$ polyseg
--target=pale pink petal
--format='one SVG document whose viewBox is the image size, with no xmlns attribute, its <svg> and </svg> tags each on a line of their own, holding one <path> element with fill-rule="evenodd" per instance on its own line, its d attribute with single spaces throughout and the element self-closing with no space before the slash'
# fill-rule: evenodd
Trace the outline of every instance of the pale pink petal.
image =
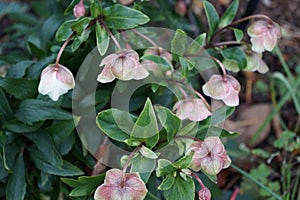
<svg viewBox="0 0 300 200">
<path fill-rule="evenodd" d="M 114 199 L 111 197 L 116 196 L 114 194 L 116 190 L 116 187 L 114 186 L 108 186 L 103 184 L 97 188 L 94 194 L 94 200 L 110 200 Z"/>
<path fill-rule="evenodd" d="M 119 55 L 116 53 L 112 53 L 114 54 L 111 54 L 102 59 L 102 60 L 99 66 L 108 65 L 112 65 L 117 58 L 118 60 Z"/>
<path fill-rule="evenodd" d="M 211 113 L 201 99 L 193 99 L 192 101 L 193 105 L 193 109 L 191 110 L 189 119 L 192 121 L 201 121 L 205 119 L 209 116 L 211 115 Z"/>
<path fill-rule="evenodd" d="M 107 171 L 106 174 L 104 182 L 104 184 L 108 185 L 119 186 L 124 176 L 124 174 L 122 170 L 116 169 L 111 169 Z"/>
<path fill-rule="evenodd" d="M 220 139 L 218 138 L 220 137 L 214 136 L 208 136 L 210 137 L 206 137 L 203 144 L 204 148 L 207 148 L 209 152 L 210 152 L 212 156 L 213 155 L 223 154 L 223 153 L 225 150 L 223 145 Z"/>
<path fill-rule="evenodd" d="M 98 75 L 97 80 L 98 82 L 105 83 L 112 82 L 115 78 L 115 77 L 112 73 L 111 68 L 107 66 L 105 66 L 100 74 Z"/>
<path fill-rule="evenodd" d="M 272 29 L 271 29 L 267 32 L 266 33 L 264 37 L 264 48 L 268 51 L 272 51 L 275 46 L 277 42 L 277 36 L 274 30 Z"/>
<path fill-rule="evenodd" d="M 240 84 L 233 76 L 227 75 L 227 80 L 230 84 L 233 89 L 237 92 L 239 92 L 241 88 Z M 226 87 L 230 88 L 230 86 L 226 85 Z"/>
<path fill-rule="evenodd" d="M 68 90 L 74 88 L 75 84 L 74 78 L 72 72 L 67 68 L 63 66 L 60 66 L 57 71 L 56 76 L 57 80 L 61 82 L 64 86 L 61 88 L 64 88 Z"/>
<path fill-rule="evenodd" d="M 249 36 L 254 37 L 260 36 L 264 34 L 268 29 L 268 25 L 267 22 L 263 21 L 258 21 L 254 22 L 248 29 L 247 32 Z"/>
<path fill-rule="evenodd" d="M 258 63 L 258 66 L 257 70 L 259 73 L 263 73 L 263 74 L 268 72 L 269 70 L 269 68 L 268 67 L 262 59 L 260 59 Z"/>
<path fill-rule="evenodd" d="M 201 188 L 201 189 L 198 193 L 199 200 L 211 200 L 211 194 L 209 189 L 205 187 L 203 188 Z"/>
<path fill-rule="evenodd" d="M 212 98 L 220 100 L 221 99 L 225 97 L 227 92 L 227 89 L 224 84 L 224 81 L 221 75 L 213 75 L 206 84 L 203 85 L 202 89 L 205 95 L 212 97 Z"/>
<path fill-rule="evenodd" d="M 193 107 L 193 103 L 191 101 L 185 100 L 183 101 L 179 101 L 178 104 L 175 104 L 174 109 L 176 106 L 176 114 L 181 120 L 188 119 L 190 117 L 190 113 L 192 112 Z"/>
<path fill-rule="evenodd" d="M 202 159 L 201 160 L 201 170 L 202 170 L 208 174 L 211 175 L 215 175 L 219 173 L 222 169 L 222 160 L 218 157 L 206 157 Z"/>
<path fill-rule="evenodd" d="M 41 79 L 39 83 L 38 90 L 39 93 L 45 95 L 47 94 L 55 88 L 56 82 L 56 71 L 55 71 L 51 69 L 52 67 L 50 69 L 50 71 L 48 67 L 44 69 L 46 72 L 45 73 L 43 69 L 43 71 L 41 77 Z"/>
<path fill-rule="evenodd" d="M 225 150 L 221 158 L 223 166 L 222 168 L 224 169 L 229 167 L 231 163 L 231 159 L 229 157 L 226 153 L 226 152 Z"/>
<path fill-rule="evenodd" d="M 47 94 L 53 101 L 57 101 L 59 97 L 63 94 L 67 93 L 68 91 L 68 89 L 65 89 L 58 86 L 60 85 L 56 84 L 55 87 L 56 88 L 52 90 Z"/>
<path fill-rule="evenodd" d="M 230 107 L 237 106 L 239 105 L 239 97 L 238 92 L 236 92 L 233 88 L 229 90 L 228 94 L 223 100 L 223 102 L 228 106 L 232 106 Z"/>
<path fill-rule="evenodd" d="M 252 50 L 258 53 L 262 53 L 265 49 L 264 44 L 264 37 L 252 37 L 250 40 L 252 44 Z"/>
</svg>

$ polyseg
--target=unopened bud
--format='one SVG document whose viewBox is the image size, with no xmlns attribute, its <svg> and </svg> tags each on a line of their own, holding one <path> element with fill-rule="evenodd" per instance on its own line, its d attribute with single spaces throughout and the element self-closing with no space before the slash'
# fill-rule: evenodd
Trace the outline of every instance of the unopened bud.
<svg viewBox="0 0 300 200">
<path fill-rule="evenodd" d="M 132 4 L 134 0 L 119 0 L 119 3 L 123 5 L 128 5 Z"/>
<path fill-rule="evenodd" d="M 177 0 L 176 4 L 175 5 L 175 10 L 179 15 L 184 16 L 186 14 L 187 10 L 186 6 L 183 0 Z"/>
<path fill-rule="evenodd" d="M 79 0 L 81 1 L 76 5 L 74 6 L 73 13 L 76 18 L 78 18 L 85 15 L 86 12 L 85 9 L 83 2 L 83 0 Z"/>
<path fill-rule="evenodd" d="M 198 192 L 198 194 L 199 200 L 210 200 L 211 198 L 211 194 L 208 188 L 204 187 Z"/>
</svg>

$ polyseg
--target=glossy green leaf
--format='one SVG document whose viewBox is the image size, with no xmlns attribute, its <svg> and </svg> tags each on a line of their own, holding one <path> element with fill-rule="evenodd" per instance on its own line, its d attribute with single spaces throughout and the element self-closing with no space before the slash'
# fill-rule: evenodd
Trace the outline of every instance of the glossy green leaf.
<svg viewBox="0 0 300 200">
<path fill-rule="evenodd" d="M 19 99 L 31 98 L 37 96 L 37 94 L 38 80 L 34 79 L 24 79 L 10 78 L 6 78 L 0 77 L 0 87 L 2 88 L 8 93 L 14 96 Z"/>
<path fill-rule="evenodd" d="M 65 8 L 64 15 L 66 15 L 73 14 L 73 10 L 75 5 L 79 3 L 80 0 L 72 0 L 72 1 L 66 9 Z"/>
<path fill-rule="evenodd" d="M 142 155 L 147 158 L 153 159 L 157 159 L 158 158 L 157 154 L 153 152 L 153 151 L 148 148 L 144 146 L 143 145 L 139 151 L 141 154 Z"/>
<path fill-rule="evenodd" d="M 71 25 L 71 27 L 73 31 L 74 32 L 78 35 L 81 35 L 88 25 L 92 19 L 93 18 L 86 17 L 82 17 L 84 18 L 81 18 L 75 22 L 75 23 Z"/>
<path fill-rule="evenodd" d="M 156 165 L 156 161 L 155 159 L 151 159 L 143 156 L 144 155 L 140 155 L 138 156 L 132 160 L 132 162 L 130 172 L 137 172 L 139 173 L 142 180 L 146 183 L 147 183 L 151 175 L 154 170 Z"/>
<path fill-rule="evenodd" d="M 240 69 L 244 69 L 247 65 L 247 61 L 246 54 L 245 55 L 244 51 L 237 47 L 233 47 L 231 48 L 227 48 L 222 50 L 221 53 L 225 59 L 230 60 L 231 60 L 235 61 L 238 65 Z"/>
<path fill-rule="evenodd" d="M 164 58 L 159 56 L 146 54 L 147 55 L 142 56 L 141 59 L 142 60 L 152 61 L 153 62 L 158 64 L 163 71 L 166 71 L 171 69 L 172 67 L 171 63 L 169 62 Z"/>
<path fill-rule="evenodd" d="M 174 182 L 170 189 L 164 191 L 164 196 L 165 196 L 167 200 L 194 200 L 195 196 L 195 186 L 194 182 L 191 177 L 187 177 L 187 180 L 182 179 L 178 174 L 175 178 Z"/>
<path fill-rule="evenodd" d="M 25 61 L 21 61 L 16 64 L 11 66 L 8 71 L 6 77 L 17 78 L 22 78 L 25 74 L 27 69 L 31 67 L 34 63 L 34 61 L 28 60 L 23 60 Z"/>
<path fill-rule="evenodd" d="M 44 130 L 51 135 L 55 144 L 59 144 L 63 142 L 73 131 L 75 129 L 75 125 L 77 125 L 78 122 L 75 123 L 73 119 L 71 120 L 65 120 L 52 122 L 54 123 L 49 127 Z"/>
<path fill-rule="evenodd" d="M 218 26 L 219 21 L 219 17 L 218 13 L 215 8 L 211 3 L 207 1 L 203 1 L 203 4 L 206 16 L 208 21 L 209 27 L 208 37 L 210 38 L 214 33 Z"/>
<path fill-rule="evenodd" d="M 63 110 L 51 102 L 46 102 L 41 100 L 35 99 L 25 99 L 20 105 L 15 115 L 16 118 L 24 123 L 32 125 L 34 122 L 43 121 L 48 119 L 67 120 L 73 119 L 73 117 L 72 113 L 66 112 L 68 111 Z"/>
<path fill-rule="evenodd" d="M 205 33 L 201 33 L 203 34 L 198 35 L 192 42 L 187 49 L 187 52 L 192 54 L 195 53 L 196 53 L 203 50 L 204 44 L 205 46 L 207 34 Z"/>
<path fill-rule="evenodd" d="M 173 185 L 175 181 L 175 177 L 171 174 L 169 174 L 162 182 L 158 187 L 159 190 L 169 190 Z"/>
<path fill-rule="evenodd" d="M 10 176 L 7 184 L 6 191 L 6 199 L 11 200 L 21 200 L 25 199 L 26 191 L 26 187 L 27 185 L 25 179 L 25 167 L 24 163 L 23 154 L 19 154 L 16 159 L 16 160 L 14 164 L 13 172 Z"/>
<path fill-rule="evenodd" d="M 103 13 L 102 7 L 100 3 L 101 2 L 96 0 L 92 2 L 90 8 L 91 13 L 92 17 L 97 18 Z"/>
<path fill-rule="evenodd" d="M 186 155 L 181 158 L 172 164 L 172 165 L 178 169 L 184 169 L 189 167 L 192 161 L 193 155 L 194 154 L 188 154 L 190 155 Z"/>
<path fill-rule="evenodd" d="M 1 88 L 0 89 L 0 118 L 2 114 L 5 119 L 9 119 L 13 116 L 13 112 L 11 108 L 4 92 L 3 92 Z"/>
<path fill-rule="evenodd" d="M 103 56 L 106 52 L 109 46 L 110 38 L 108 32 L 98 23 L 100 22 L 97 22 L 96 27 L 96 36 L 97 48 L 101 56 Z"/>
<path fill-rule="evenodd" d="M 199 139 L 204 140 L 205 137 L 210 136 L 227 137 L 234 137 L 240 135 L 236 132 L 232 132 L 228 131 L 225 129 L 219 127 L 211 126 L 200 126 L 197 132 L 197 133 L 196 137 Z"/>
<path fill-rule="evenodd" d="M 91 30 L 89 29 L 84 30 L 81 34 L 82 35 L 79 35 L 75 36 L 71 46 L 72 51 L 74 52 L 79 48 L 82 43 L 87 41 L 89 37 Z"/>
<path fill-rule="evenodd" d="M 157 115 L 161 125 L 166 129 L 167 134 L 167 138 L 168 142 L 171 142 L 174 138 L 174 137 L 177 133 L 179 129 L 181 121 L 172 111 L 165 107 L 161 106 L 155 106 L 155 109 L 157 113 Z"/>
<path fill-rule="evenodd" d="M 230 24 L 236 15 L 239 5 L 239 0 L 234 0 L 227 9 L 221 18 L 219 22 L 219 25 L 217 25 L 221 28 L 226 26 Z"/>
<path fill-rule="evenodd" d="M 129 29 L 134 28 L 140 25 L 142 25 L 148 22 L 149 21 L 149 17 L 137 10 L 124 6 L 117 4 L 110 7 L 108 7 L 104 9 L 105 21 L 106 23 L 109 28 L 120 29 Z"/>
<path fill-rule="evenodd" d="M 183 30 L 179 29 L 177 29 L 175 33 L 171 42 L 171 53 L 174 55 L 179 56 L 183 56 L 184 52 L 185 54 L 187 39 L 187 35 Z"/>
<path fill-rule="evenodd" d="M 235 34 L 236 41 L 240 42 L 243 38 L 244 34 L 242 30 L 234 28 L 231 29 L 234 31 L 234 36 Z"/>
<path fill-rule="evenodd" d="M 131 135 L 131 137 L 139 138 L 144 140 L 146 144 L 149 148 L 153 148 L 158 141 L 159 138 L 158 133 L 159 132 L 158 127 L 157 121 L 153 107 L 151 102 L 149 98 L 148 98 L 145 104 L 143 109 L 134 125 Z"/>
<path fill-rule="evenodd" d="M 156 176 L 159 177 L 164 176 L 170 174 L 178 168 L 174 167 L 170 161 L 165 159 L 159 159 L 158 161 L 158 165 L 156 171 Z"/>
<path fill-rule="evenodd" d="M 130 114 L 127 112 L 115 109 L 108 109 L 110 110 L 105 110 L 98 113 L 96 122 L 97 122 L 98 127 L 109 137 L 117 141 L 122 142 L 130 138 L 130 134 L 132 130 L 135 117 Z"/>
<path fill-rule="evenodd" d="M 72 28 L 72 26 L 78 21 L 74 19 L 73 20 L 69 20 L 64 22 L 59 28 L 56 33 L 56 40 L 59 41 L 64 41 L 68 39 L 71 35 L 73 33 Z"/>
<path fill-rule="evenodd" d="M 4 125 L 4 129 L 6 129 L 15 133 L 26 133 L 33 132 L 39 129 L 43 124 L 43 122 L 40 122 L 34 123 L 31 125 L 25 124 L 19 121 L 20 120 L 12 119 L 14 120 L 7 121 Z"/>
</svg>

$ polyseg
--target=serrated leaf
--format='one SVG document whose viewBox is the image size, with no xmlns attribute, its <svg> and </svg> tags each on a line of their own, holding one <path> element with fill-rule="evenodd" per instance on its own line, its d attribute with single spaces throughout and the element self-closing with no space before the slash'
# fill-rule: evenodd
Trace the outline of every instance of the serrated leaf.
<svg viewBox="0 0 300 200">
<path fill-rule="evenodd" d="M 171 52 L 174 56 L 175 53 L 175 57 L 178 56 L 183 56 L 184 52 L 185 54 L 187 39 L 187 35 L 183 30 L 179 29 L 177 29 L 175 33 L 171 42 Z"/>
<path fill-rule="evenodd" d="M 186 181 L 179 176 L 177 175 L 175 178 L 174 182 L 170 189 L 164 191 L 164 196 L 165 196 L 167 200 L 194 200 L 195 196 L 195 186 L 194 182 L 191 177 L 187 177 L 187 179 Z"/>
<path fill-rule="evenodd" d="M 17 78 L 6 78 L 0 77 L 0 87 L 2 88 L 8 93 L 14 96 L 19 99 L 31 98 L 37 96 L 37 89 L 39 81 L 35 79 Z"/>
<path fill-rule="evenodd" d="M 230 24 L 236 15 L 239 5 L 239 0 L 234 0 L 227 9 L 221 18 L 219 22 L 219 28 L 220 28 L 224 27 Z"/>
<path fill-rule="evenodd" d="M 25 179 L 25 168 L 24 163 L 23 154 L 19 154 L 16 159 L 15 163 L 14 164 L 13 172 L 9 178 L 6 188 L 6 198 L 10 200 L 21 200 L 25 199 L 26 191 L 26 187 L 27 185 Z"/>
<path fill-rule="evenodd" d="M 117 4 L 110 7 L 105 8 L 104 11 L 106 25 L 110 28 L 119 29 L 131 29 L 137 27 L 138 25 L 142 25 L 146 23 L 150 20 L 148 16 L 137 10 L 124 6 Z"/>
<path fill-rule="evenodd" d="M 244 69 L 247 65 L 247 61 L 246 54 L 245 55 L 244 51 L 237 47 L 233 47 L 231 48 L 227 48 L 222 50 L 221 53 L 225 59 L 230 60 L 231 60 L 235 61 L 238 65 L 240 69 Z"/>
<path fill-rule="evenodd" d="M 153 148 L 158 141 L 159 138 L 158 131 L 159 133 L 157 121 L 153 107 L 151 102 L 149 98 L 148 97 L 145 104 L 143 109 L 135 123 L 131 134 L 131 137 L 139 138 L 144 140 L 146 144 L 149 148 Z"/>
<path fill-rule="evenodd" d="M 97 48 L 101 56 L 103 56 L 106 52 L 109 46 L 110 39 L 109 36 L 108 32 L 98 23 L 100 22 L 97 22 L 96 27 L 96 34 Z"/>
<path fill-rule="evenodd" d="M 180 126 L 181 121 L 172 111 L 165 107 L 161 106 L 155 106 L 155 109 L 157 113 L 157 115 L 161 125 L 166 129 L 167 134 L 167 138 L 168 142 L 171 142 L 174 138 L 174 137 L 177 133 Z"/>
<path fill-rule="evenodd" d="M 209 27 L 208 37 L 210 38 L 214 33 L 218 26 L 219 21 L 219 17 L 218 13 L 215 8 L 211 3 L 207 1 L 203 1 L 203 4 L 206 16 L 208 21 Z"/>
<path fill-rule="evenodd" d="M 73 119 L 73 114 L 61 109 L 51 102 L 46 102 L 41 100 L 35 99 L 25 99 L 20 105 L 15 115 L 16 118 L 24 123 L 31 125 L 35 122 L 42 121 L 49 119 L 66 120 Z"/>
<path fill-rule="evenodd" d="M 169 174 L 162 182 L 158 187 L 158 190 L 169 190 L 173 185 L 175 181 L 175 177 L 171 174 Z"/>
<path fill-rule="evenodd" d="M 110 110 L 105 110 L 98 113 L 96 122 L 97 122 L 98 127 L 109 137 L 117 141 L 122 142 L 130 138 L 130 134 L 132 130 L 135 117 L 128 113 L 127 112 L 116 109 L 108 109 Z"/>
</svg>

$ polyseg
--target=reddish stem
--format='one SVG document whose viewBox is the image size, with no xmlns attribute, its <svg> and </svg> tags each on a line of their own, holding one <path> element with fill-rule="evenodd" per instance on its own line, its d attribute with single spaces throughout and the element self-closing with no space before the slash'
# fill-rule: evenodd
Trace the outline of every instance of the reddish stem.
<svg viewBox="0 0 300 200">
<path fill-rule="evenodd" d="M 64 50 L 73 37 L 74 37 L 75 33 L 73 32 L 63 44 L 60 49 L 58 53 L 56 59 L 54 68 L 55 67 L 57 67 L 59 63 L 61 57 Z"/>
<path fill-rule="evenodd" d="M 140 150 L 143 145 L 144 144 L 139 144 L 129 155 L 125 164 L 123 168 L 123 173 L 126 173 L 126 171 L 128 167 L 130 164 L 130 162 L 134 155 Z"/>
<path fill-rule="evenodd" d="M 201 187 L 202 188 L 206 188 L 202 181 L 195 173 L 191 173 L 191 176 L 195 178 Z"/>
</svg>

